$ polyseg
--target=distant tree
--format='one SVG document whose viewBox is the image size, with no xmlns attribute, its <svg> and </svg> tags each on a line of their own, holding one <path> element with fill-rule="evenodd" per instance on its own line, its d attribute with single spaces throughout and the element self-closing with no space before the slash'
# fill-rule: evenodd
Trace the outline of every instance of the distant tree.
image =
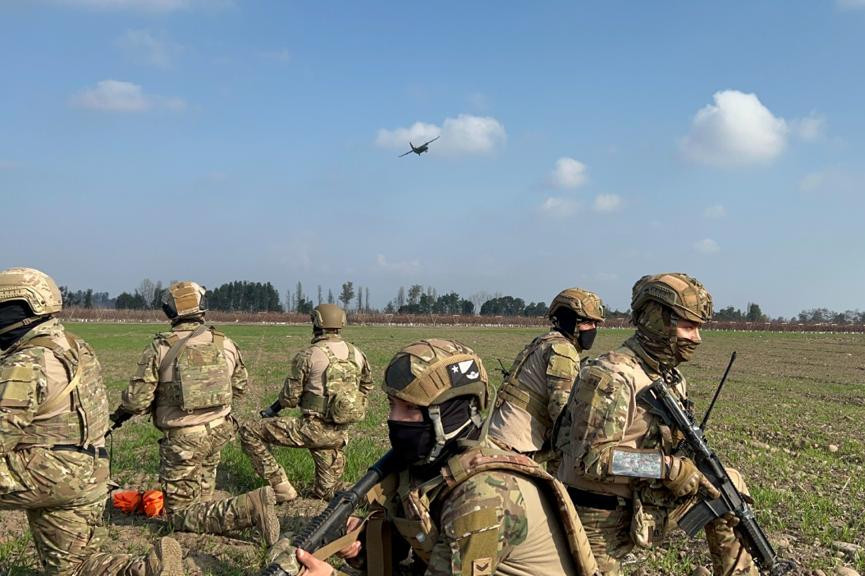
<svg viewBox="0 0 865 576">
<path fill-rule="evenodd" d="M 766 317 L 762 312 L 760 306 L 755 303 L 749 303 L 747 309 L 746 320 L 750 322 L 761 322 L 765 321 Z"/>
<path fill-rule="evenodd" d="M 480 314 L 486 316 L 494 316 L 498 315 L 507 316 L 517 316 L 522 315 L 525 308 L 525 302 L 520 298 L 516 298 L 509 296 L 500 296 L 489 300 L 481 306 Z"/>
<path fill-rule="evenodd" d="M 363 294 L 364 290 L 363 287 L 358 286 L 357 300 L 356 307 L 358 312 L 361 312 L 363 308 Z"/>
<path fill-rule="evenodd" d="M 420 303 L 420 297 L 423 292 L 423 286 L 417 284 L 410 287 L 408 293 L 408 305 L 414 305 Z"/>
<path fill-rule="evenodd" d="M 163 290 L 163 286 L 161 281 L 157 281 L 154 286 L 153 297 L 149 307 L 153 309 L 157 309 L 161 308 L 162 302 Z"/>
<path fill-rule="evenodd" d="M 292 296 L 292 294 L 290 290 L 286 290 L 285 309 L 285 311 L 290 312 L 294 310 Z"/>
<path fill-rule="evenodd" d="M 353 282 L 348 281 L 342 284 L 342 290 L 340 296 L 340 301 L 342 302 L 344 310 L 348 310 L 350 302 L 351 302 L 355 295 L 355 292 Z"/>
<path fill-rule="evenodd" d="M 84 308 L 88 309 L 93 308 L 93 289 L 88 289 L 85 293 L 83 304 Z"/>
<path fill-rule="evenodd" d="M 460 302 L 460 313 L 463 315 L 474 315 L 475 304 L 470 300 L 466 299 L 462 299 Z"/>
<path fill-rule="evenodd" d="M 323 298 L 322 286 L 319 284 L 317 287 L 317 305 L 321 305 L 322 304 Z"/>
<path fill-rule="evenodd" d="M 732 306 L 727 307 L 717 311 L 714 316 L 714 320 L 718 321 L 735 322 L 743 321 L 744 317 L 742 312 Z"/>
<path fill-rule="evenodd" d="M 207 290 L 206 295 L 209 307 L 214 310 L 233 311 L 248 311 L 252 312 L 269 311 L 278 311 L 282 309 L 279 299 L 279 293 L 269 281 L 265 283 L 242 281 L 234 281 L 222 285 L 212 290 Z"/>
<path fill-rule="evenodd" d="M 142 309 L 146 308 L 146 302 L 144 298 L 140 293 L 136 291 L 135 294 L 131 294 L 124 292 L 117 296 L 115 303 L 115 307 L 118 309 Z"/>
<path fill-rule="evenodd" d="M 394 301 L 391 301 L 385 306 L 384 311 L 387 314 L 392 314 L 394 313 L 396 309 Z"/>
<path fill-rule="evenodd" d="M 155 286 L 153 282 L 149 278 L 145 278 L 140 283 L 137 291 L 139 295 L 140 294 L 144 301 L 146 308 L 151 308 L 154 298 Z"/>
<path fill-rule="evenodd" d="M 371 311 L 370 310 L 369 297 L 369 288 L 365 286 L 364 292 L 365 290 L 364 303 L 364 310 L 367 312 Z"/>
<path fill-rule="evenodd" d="M 536 303 L 531 303 L 525 307 L 523 311 L 523 315 L 529 317 L 541 317 L 546 315 L 547 311 L 547 305 L 543 302 L 538 302 Z"/>
<path fill-rule="evenodd" d="M 331 289 L 328 289 L 327 303 L 331 304 L 335 304 L 335 299 L 333 293 Z"/>
<path fill-rule="evenodd" d="M 402 307 L 406 303 L 406 299 L 405 288 L 402 286 L 400 286 L 397 296 L 395 304 L 397 308 Z"/>
</svg>

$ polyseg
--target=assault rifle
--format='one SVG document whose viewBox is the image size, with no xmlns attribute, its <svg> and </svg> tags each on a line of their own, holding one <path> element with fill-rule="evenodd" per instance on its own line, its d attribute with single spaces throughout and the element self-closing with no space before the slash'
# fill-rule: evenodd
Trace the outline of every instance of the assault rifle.
<svg viewBox="0 0 865 576">
<path fill-rule="evenodd" d="M 298 534 L 292 538 L 291 547 L 313 552 L 345 534 L 346 522 L 362 498 L 387 475 L 397 470 L 398 461 L 391 450 L 374 463 L 363 477 L 348 490 L 337 492 L 324 511 L 308 522 Z M 260 576 L 293 576 L 277 563 L 273 563 L 262 572 Z"/>
<path fill-rule="evenodd" d="M 500 367 L 499 370 L 502 375 L 503 381 L 507 380 L 510 374 L 510 371 L 505 367 L 500 358 L 497 358 Z"/>
<path fill-rule="evenodd" d="M 739 540 L 751 555 L 763 573 L 773 576 L 781 576 L 795 567 L 794 562 L 779 559 L 745 499 L 735 486 L 717 456 L 707 445 L 702 429 L 689 418 L 680 402 L 671 392 L 668 385 L 675 386 L 677 376 L 670 371 L 639 394 L 638 399 L 650 406 L 650 412 L 662 418 L 667 425 L 679 430 L 685 437 L 679 448 L 693 459 L 698 469 L 720 493 L 719 498 L 709 501 L 704 499 L 690 509 L 677 524 L 692 538 L 710 521 L 732 514 L 738 519 L 737 525 L 733 528 Z"/>
</svg>

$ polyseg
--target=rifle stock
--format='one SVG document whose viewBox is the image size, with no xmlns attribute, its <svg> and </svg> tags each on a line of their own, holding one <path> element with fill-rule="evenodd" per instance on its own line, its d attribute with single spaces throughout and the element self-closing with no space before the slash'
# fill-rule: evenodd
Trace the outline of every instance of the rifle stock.
<svg viewBox="0 0 865 576">
<path fill-rule="evenodd" d="M 668 426 L 675 427 L 684 435 L 683 446 L 700 471 L 720 493 L 719 498 L 709 501 L 704 499 L 688 511 L 678 524 L 692 538 L 710 521 L 732 514 L 739 520 L 733 531 L 763 572 L 772 576 L 782 576 L 796 565 L 789 561 L 779 559 L 746 500 L 735 486 L 720 460 L 707 444 L 702 429 L 689 418 L 681 404 L 671 392 L 664 378 L 659 378 L 640 394 L 638 399 L 648 404 L 652 413 L 662 418 Z"/>
<path fill-rule="evenodd" d="M 347 520 L 362 498 L 377 484 L 386 476 L 397 469 L 398 462 L 391 449 L 370 467 L 366 474 L 348 490 L 337 492 L 324 511 L 308 522 L 298 534 L 293 538 L 291 543 L 293 547 L 313 552 L 344 534 Z M 262 572 L 262 576 L 291 576 L 279 564 L 273 563 Z"/>
</svg>

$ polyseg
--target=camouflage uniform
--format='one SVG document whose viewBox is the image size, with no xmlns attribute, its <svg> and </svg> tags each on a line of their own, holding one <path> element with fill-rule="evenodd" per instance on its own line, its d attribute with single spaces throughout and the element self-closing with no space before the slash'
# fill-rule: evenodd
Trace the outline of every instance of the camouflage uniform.
<svg viewBox="0 0 865 576">
<path fill-rule="evenodd" d="M 553 424 L 566 404 L 573 383 L 579 371 L 579 352 L 572 342 L 555 329 L 546 334 L 535 338 L 516 358 L 507 379 L 499 389 L 494 409 L 490 417 L 489 437 L 502 447 L 543 460 L 553 455 L 550 449 L 550 436 Z M 549 469 L 555 471 L 558 467 L 558 456 L 549 461 Z"/>
<path fill-rule="evenodd" d="M 676 497 L 664 475 L 611 473 L 612 464 L 616 451 L 645 456 L 647 462 L 653 459 L 662 470 L 670 467 L 663 461 L 672 455 L 679 439 L 677 430 L 671 429 L 637 400 L 637 395 L 661 375 L 662 370 L 673 370 L 679 383 L 672 391 L 687 405 L 687 387 L 677 368 L 663 367 L 657 359 L 660 352 L 650 353 L 636 334 L 617 349 L 601 356 L 582 369 L 570 400 L 563 414 L 556 445 L 563 454 L 557 477 L 568 486 L 602 572 L 609 576 L 622 574 L 620 560 L 636 546 L 648 547 L 676 526 L 677 521 L 701 498 L 697 493 Z M 741 546 L 732 529 L 722 518 L 707 524 L 705 532 L 716 576 L 735 574 L 758 574 L 751 558 Z M 727 469 L 738 490 L 747 495 L 747 489 L 737 471 Z"/>
<path fill-rule="evenodd" d="M 329 332 L 313 338 L 311 345 L 298 352 L 292 360 L 290 372 L 286 378 L 278 400 L 279 408 L 301 408 L 301 416 L 272 417 L 246 423 L 241 429 L 239 435 L 244 452 L 249 456 L 254 468 L 272 487 L 290 485 L 286 474 L 269 450 L 270 445 L 309 449 L 315 464 L 314 497 L 331 499 L 345 467 L 344 448 L 348 441 L 349 424 L 336 423 L 330 413 L 328 395 L 328 370 L 333 378 L 338 378 L 358 388 L 361 393 L 363 406 L 359 407 L 361 414 L 365 409 L 366 396 L 373 386 L 369 364 L 364 354 L 355 346 L 343 340 L 339 334 Z M 341 372 L 335 375 L 334 370 Z"/>
<path fill-rule="evenodd" d="M 495 407 L 490 417 L 489 436 L 498 446 L 530 456 L 539 462 L 547 462 L 547 469 L 555 473 L 561 457 L 552 449 L 551 440 L 553 426 L 567 402 L 568 396 L 579 371 L 581 351 L 591 347 L 597 324 L 604 322 L 604 309 L 600 298 L 594 293 L 578 288 L 568 288 L 559 293 L 552 301 L 548 314 L 553 326 L 550 332 L 536 338 L 517 355 L 505 381 L 497 392 Z M 593 327 L 581 331 L 579 327 L 585 323 Z M 591 338 L 587 341 L 584 336 L 589 334 Z"/>
<path fill-rule="evenodd" d="M 466 450 L 448 461 L 439 477 L 425 481 L 415 480 L 408 471 L 387 477 L 371 495 L 371 512 L 365 532 L 366 566 L 369 574 L 389 573 L 371 559 L 382 557 L 376 548 L 392 549 L 394 557 L 383 561 L 395 565 L 404 559 L 410 546 L 413 555 L 416 573 L 439 576 L 500 574 L 510 576 L 536 576 L 540 574 L 592 575 L 596 567 L 574 508 L 561 485 L 528 457 L 501 450 L 486 442 Z M 393 542 L 388 542 L 375 535 L 390 533 L 380 527 L 384 523 L 394 528 Z"/>
<path fill-rule="evenodd" d="M 244 393 L 248 378 L 241 354 L 232 340 L 213 328 L 203 325 L 203 315 L 178 318 L 170 332 L 158 334 L 143 353 L 136 372 L 123 394 L 119 412 L 130 414 L 152 413 L 154 425 L 165 434 L 160 441 L 160 477 L 165 497 L 165 511 L 175 530 L 219 534 L 257 525 L 269 545 L 278 537 L 278 520 L 273 512 L 274 496 L 270 490 L 261 489 L 235 497 L 211 502 L 222 448 L 233 438 L 238 426 L 231 414 L 231 399 Z M 183 345 L 173 362 L 164 361 L 174 346 L 183 340 Z M 184 386 L 184 377 L 195 384 Z"/>
<path fill-rule="evenodd" d="M 148 575 L 154 559 L 98 552 L 107 535 L 103 517 L 108 490 L 109 465 L 103 439 L 108 427 L 108 406 L 99 363 L 91 348 L 83 341 L 67 333 L 57 320 L 51 319 L 33 328 L 0 356 L 0 509 L 26 509 L 32 537 L 47 575 Z M 177 547 L 174 568 L 179 569 L 179 551 Z M 73 378 L 79 378 L 78 386 L 68 389 Z"/>
</svg>

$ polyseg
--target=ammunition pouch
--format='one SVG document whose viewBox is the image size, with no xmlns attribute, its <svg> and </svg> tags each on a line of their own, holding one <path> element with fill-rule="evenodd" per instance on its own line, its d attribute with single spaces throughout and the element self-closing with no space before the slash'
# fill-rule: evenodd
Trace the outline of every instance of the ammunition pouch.
<svg viewBox="0 0 865 576">
<path fill-rule="evenodd" d="M 304 391 L 301 396 L 299 406 L 301 409 L 316 413 L 322 416 L 325 415 L 327 408 L 327 397 L 317 395 L 308 391 Z"/>
</svg>

